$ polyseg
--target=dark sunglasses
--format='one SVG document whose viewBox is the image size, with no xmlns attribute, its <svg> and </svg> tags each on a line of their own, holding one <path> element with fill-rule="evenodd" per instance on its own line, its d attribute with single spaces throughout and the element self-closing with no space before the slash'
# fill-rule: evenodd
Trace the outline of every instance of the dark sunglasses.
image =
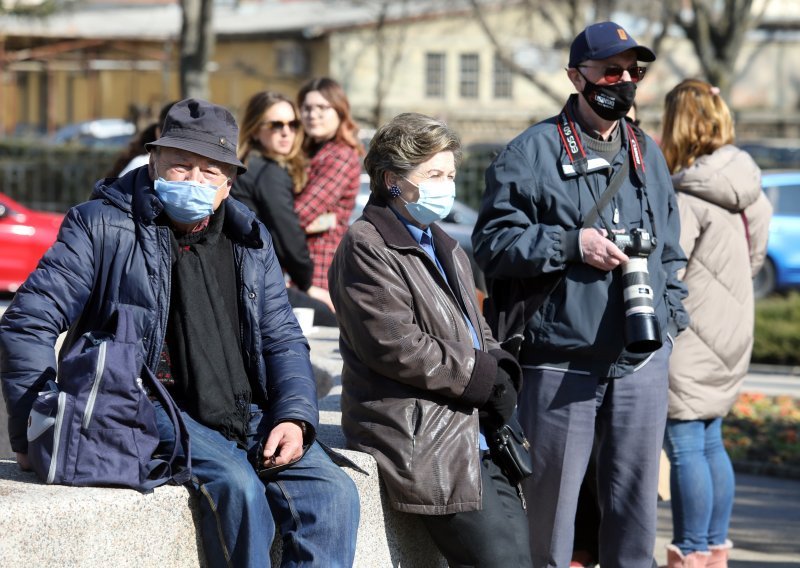
<svg viewBox="0 0 800 568">
<path fill-rule="evenodd" d="M 615 83 L 621 80 L 624 73 L 626 70 L 630 74 L 631 80 L 634 84 L 643 79 L 647 71 L 647 67 L 635 65 L 626 69 L 618 65 L 609 65 L 602 69 L 603 75 L 605 79 L 608 83 Z M 601 68 L 588 65 L 577 65 L 580 67 L 600 69 Z"/>
<path fill-rule="evenodd" d="M 271 121 L 266 121 L 261 124 L 267 126 L 272 130 L 276 131 L 280 131 L 288 126 L 292 130 L 297 130 L 301 124 L 299 120 L 294 120 L 287 122 L 275 120 Z"/>
</svg>

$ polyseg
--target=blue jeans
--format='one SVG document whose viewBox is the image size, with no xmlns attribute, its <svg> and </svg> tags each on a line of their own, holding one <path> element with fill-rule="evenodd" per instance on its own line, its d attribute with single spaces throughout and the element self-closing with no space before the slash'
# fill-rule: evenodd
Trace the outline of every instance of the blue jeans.
<svg viewBox="0 0 800 568">
<path fill-rule="evenodd" d="M 269 567 L 271 544 L 278 525 L 283 541 L 282 566 L 300 566 L 351 567 L 353 562 L 360 511 L 357 491 L 352 480 L 333 463 L 321 447 L 315 443 L 297 464 L 279 473 L 275 481 L 264 484 L 255 473 L 244 450 L 217 432 L 199 423 L 182 410 L 182 415 L 190 435 L 193 484 L 198 493 L 201 512 L 201 534 L 208 566 Z M 161 441 L 158 452 L 163 453 L 171 452 L 175 441 L 172 425 L 160 403 L 154 402 Z M 247 442 L 251 447 L 272 425 L 253 404 Z"/>
<path fill-rule="evenodd" d="M 527 500 L 533 565 L 539 568 L 565 567 L 569 565 L 573 547 L 575 518 L 580 488 L 595 442 L 598 503 L 601 513 L 599 532 L 599 565 L 632 568 L 652 568 L 656 535 L 658 470 L 667 412 L 668 384 L 668 360 L 672 349 L 668 340 L 645 365 L 626 376 L 614 379 L 551 369 L 523 367 L 524 378 L 519 400 L 519 416 L 532 447 L 534 473 L 522 483 Z"/>
<path fill-rule="evenodd" d="M 685 554 L 697 551 L 708 551 L 710 545 L 722 545 L 726 541 L 734 498 L 735 486 L 734 474 L 730 459 L 723 445 L 721 428 L 722 418 L 705 420 L 668 420 L 665 437 L 665 449 L 671 464 L 670 483 L 673 526 L 673 543 Z"/>
</svg>

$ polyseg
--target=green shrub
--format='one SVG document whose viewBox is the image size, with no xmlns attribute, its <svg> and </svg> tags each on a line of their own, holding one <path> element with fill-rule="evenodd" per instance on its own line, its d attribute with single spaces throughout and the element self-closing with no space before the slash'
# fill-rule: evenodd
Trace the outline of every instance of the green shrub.
<svg viewBox="0 0 800 568">
<path fill-rule="evenodd" d="M 755 340 L 751 362 L 787 365 L 800 365 L 800 294 L 793 292 L 785 296 L 777 295 L 760 300 L 756 303 L 755 318 Z"/>
</svg>

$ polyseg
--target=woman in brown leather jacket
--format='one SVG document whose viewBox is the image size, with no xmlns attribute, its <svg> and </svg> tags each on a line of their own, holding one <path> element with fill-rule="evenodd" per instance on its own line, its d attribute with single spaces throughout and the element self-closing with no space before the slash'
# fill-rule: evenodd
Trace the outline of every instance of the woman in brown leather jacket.
<svg viewBox="0 0 800 568">
<path fill-rule="evenodd" d="M 457 136 L 442 122 L 413 112 L 397 116 L 377 131 L 364 162 L 371 179 L 371 196 L 361 218 L 350 227 L 336 253 L 327 278 L 341 331 L 340 346 L 343 359 L 342 425 L 349 447 L 374 455 L 394 509 L 418 515 L 451 566 L 530 566 L 527 522 L 520 497 L 487 452 L 483 432 L 502 425 L 513 414 L 522 375 L 516 361 L 499 348 L 479 310 L 469 260 L 458 244 L 435 224 L 450 211 L 455 193 L 454 177 L 461 150 Z"/>
</svg>

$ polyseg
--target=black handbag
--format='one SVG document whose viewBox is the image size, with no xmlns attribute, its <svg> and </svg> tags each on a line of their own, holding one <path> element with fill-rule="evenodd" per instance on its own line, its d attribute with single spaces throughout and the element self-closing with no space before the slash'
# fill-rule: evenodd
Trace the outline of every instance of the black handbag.
<svg viewBox="0 0 800 568">
<path fill-rule="evenodd" d="M 525 435 L 521 425 L 514 415 L 506 423 L 498 429 L 490 433 L 489 440 L 490 453 L 493 461 L 504 473 L 512 485 L 517 485 L 524 479 L 533 473 L 533 465 L 530 450 L 530 444 Z"/>
</svg>

